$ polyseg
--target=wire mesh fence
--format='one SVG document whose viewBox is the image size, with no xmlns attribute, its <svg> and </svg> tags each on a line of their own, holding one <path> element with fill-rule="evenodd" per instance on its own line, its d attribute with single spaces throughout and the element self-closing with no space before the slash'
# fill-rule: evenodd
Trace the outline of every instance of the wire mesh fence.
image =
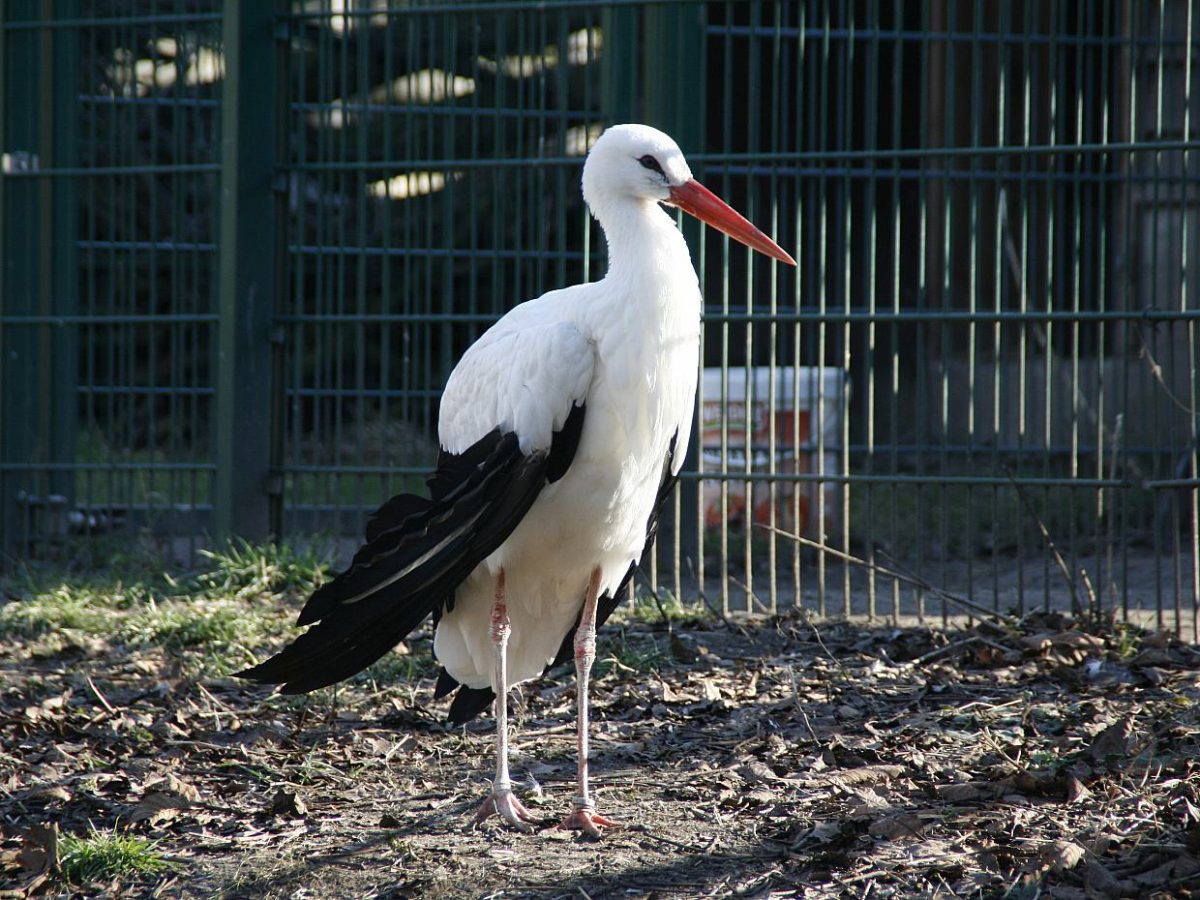
<svg viewBox="0 0 1200 900">
<path fill-rule="evenodd" d="M 744 2 L 292 2 L 270 9 L 194 1 L 3 6 L 2 350 L 2 542 L 9 557 L 36 558 L 120 545 L 132 533 L 187 554 L 217 533 L 352 536 L 389 493 L 418 486 L 434 454 L 438 394 L 456 357 L 490 322 L 522 299 L 604 273 L 603 244 L 578 196 L 581 159 L 606 123 L 645 120 L 677 138 L 698 176 L 794 252 L 800 267 L 786 272 L 685 221 L 706 297 L 697 435 L 648 574 L 653 587 L 735 609 L 810 608 L 827 614 L 930 615 L 956 611 L 945 592 L 994 609 L 1090 608 L 1149 615 L 1194 637 L 1198 604 L 1196 355 L 1196 4 L 1190 0 Z"/>
</svg>

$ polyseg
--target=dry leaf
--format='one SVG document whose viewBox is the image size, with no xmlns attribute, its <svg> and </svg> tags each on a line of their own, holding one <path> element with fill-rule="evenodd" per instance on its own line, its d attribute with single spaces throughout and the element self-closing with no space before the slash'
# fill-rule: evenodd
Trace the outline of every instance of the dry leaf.
<svg viewBox="0 0 1200 900">
<path fill-rule="evenodd" d="M 1102 638 L 1077 630 L 1068 630 L 1052 635 L 1049 639 L 1051 644 L 1060 648 L 1069 648 L 1084 651 L 1103 649 L 1104 643 Z"/>
<path fill-rule="evenodd" d="M 1174 660 L 1165 650 L 1157 648 L 1147 648 L 1138 653 L 1129 663 L 1130 668 L 1159 667 L 1171 668 L 1174 664 Z"/>
<path fill-rule="evenodd" d="M 131 822 L 149 821 L 154 824 L 169 820 L 175 816 L 181 811 L 189 808 L 193 804 L 189 799 L 174 791 L 151 791 L 146 793 L 130 814 Z"/>
<path fill-rule="evenodd" d="M 669 645 L 672 655 L 676 660 L 685 664 L 689 664 L 694 663 L 697 659 L 697 653 L 690 648 L 680 637 L 676 632 L 672 631 L 669 638 Z"/>
<path fill-rule="evenodd" d="M 843 770 L 829 774 L 825 780 L 844 786 L 871 784 L 890 780 L 906 773 L 906 767 L 901 765 L 872 765 Z"/>
<path fill-rule="evenodd" d="M 44 803 L 61 802 L 65 803 L 71 801 L 72 793 L 60 785 L 51 785 L 32 790 L 29 795 L 29 799 Z"/>
<path fill-rule="evenodd" d="M 852 820 L 859 821 L 869 819 L 875 819 L 892 808 L 890 804 L 869 787 L 855 790 L 847 805 L 847 817 Z"/>
<path fill-rule="evenodd" d="M 918 816 L 908 813 L 903 813 L 881 819 L 872 823 L 868 828 L 868 832 L 871 836 L 884 840 L 897 840 L 907 838 L 919 838 L 923 836 L 924 824 Z"/>
<path fill-rule="evenodd" d="M 1092 896 L 1112 898 L 1121 898 L 1124 894 L 1123 887 L 1120 881 L 1111 874 L 1104 866 L 1097 862 L 1090 862 L 1085 869 L 1084 878 L 1086 888 Z"/>
<path fill-rule="evenodd" d="M 200 792 L 196 787 L 172 774 L 168 774 L 162 778 L 152 781 L 146 785 L 146 790 L 173 792 L 193 802 L 200 802 Z"/>
<path fill-rule="evenodd" d="M 1129 718 L 1125 717 L 1112 724 L 1098 733 L 1093 740 L 1091 748 L 1091 755 L 1098 761 L 1103 761 L 1110 757 L 1123 757 L 1128 754 L 1130 736 L 1132 731 L 1132 726 Z"/>
<path fill-rule="evenodd" d="M 1040 654 L 1047 652 L 1051 647 L 1051 642 L 1052 634 L 1043 632 L 1022 637 L 1019 642 L 1022 648 L 1031 653 Z"/>
<path fill-rule="evenodd" d="M 1060 840 L 1055 843 L 1043 853 L 1042 860 L 1044 867 L 1052 870 L 1057 873 L 1074 868 L 1086 855 L 1085 849 L 1077 843 L 1067 840 Z"/>
<path fill-rule="evenodd" d="M 0 865 L 7 869 L 18 868 L 25 881 L 15 886 L 16 890 L 11 896 L 31 896 L 43 886 L 52 872 L 57 871 L 59 864 L 59 835 L 57 823 L 48 825 L 32 825 L 23 837 L 23 844 L 16 852 L 6 852 L 0 859 Z"/>
<path fill-rule="evenodd" d="M 757 760 L 752 760 L 740 766 L 735 770 L 736 774 L 749 784 L 771 783 L 781 780 L 769 766 Z"/>
<path fill-rule="evenodd" d="M 1069 803 L 1076 803 L 1087 799 L 1092 796 L 1092 792 L 1072 773 L 1067 773 L 1066 779 L 1067 789 L 1067 799 Z"/>
<path fill-rule="evenodd" d="M 798 836 L 793 843 L 794 847 L 804 843 L 828 843 L 841 837 L 842 831 L 842 823 L 831 821 L 816 822 L 812 828 Z"/>
<path fill-rule="evenodd" d="M 296 792 L 292 789 L 280 787 L 272 799 L 270 812 L 274 815 L 293 817 L 305 817 L 308 813 L 307 806 Z"/>
<path fill-rule="evenodd" d="M 973 782 L 957 783 L 945 785 L 936 785 L 935 791 L 939 799 L 954 803 L 996 798 L 1004 793 L 1010 785 L 988 782 L 975 781 Z"/>
</svg>

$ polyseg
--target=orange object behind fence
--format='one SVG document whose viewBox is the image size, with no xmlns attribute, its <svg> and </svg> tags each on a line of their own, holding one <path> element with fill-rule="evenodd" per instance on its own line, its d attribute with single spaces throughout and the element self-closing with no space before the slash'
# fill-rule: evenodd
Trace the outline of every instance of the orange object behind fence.
<svg viewBox="0 0 1200 900">
<path fill-rule="evenodd" d="M 723 513 L 731 525 L 744 526 L 748 517 L 756 524 L 770 525 L 817 540 L 822 530 L 829 538 L 839 533 L 840 481 L 754 479 L 755 474 L 840 475 L 842 424 L 849 397 L 845 371 L 826 367 L 757 367 L 729 370 L 723 391 L 721 368 L 704 369 L 701 433 L 703 471 L 734 475 L 750 473 L 748 479 L 705 479 L 702 487 L 706 527 L 719 526 Z"/>
</svg>

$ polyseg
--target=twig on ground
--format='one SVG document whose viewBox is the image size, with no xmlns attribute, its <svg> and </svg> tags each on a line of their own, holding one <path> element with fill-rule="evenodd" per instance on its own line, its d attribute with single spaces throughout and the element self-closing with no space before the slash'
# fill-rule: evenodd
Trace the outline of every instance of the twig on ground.
<svg viewBox="0 0 1200 900">
<path fill-rule="evenodd" d="M 697 577 L 690 559 L 688 561 L 690 573 L 697 582 L 697 595 L 701 601 L 709 610 L 713 615 L 719 618 L 726 627 L 730 630 L 738 633 L 745 637 L 750 636 L 745 628 L 731 621 L 721 609 L 713 605 L 705 593 L 702 585 Z"/>
<path fill-rule="evenodd" d="M 1015 477 L 1011 467 L 1004 465 L 1005 473 L 1015 489 L 1022 504 L 1036 523 L 1045 543 L 1070 590 L 1072 601 L 1072 612 L 1078 616 L 1084 616 L 1084 612 L 1080 598 L 1076 581 L 1067 565 L 1050 533 L 1033 505 L 1024 489 Z"/>
<path fill-rule="evenodd" d="M 107 699 L 100 691 L 94 682 L 90 675 L 86 677 L 86 681 L 92 693 L 109 714 L 116 714 L 116 710 Z"/>
<path fill-rule="evenodd" d="M 930 592 L 947 602 L 951 603 L 985 619 L 995 619 L 1011 629 L 1017 627 L 1019 620 L 942 589 L 919 576 L 865 560 L 846 552 L 770 525 L 755 526 L 775 533 L 780 536 L 810 547 L 871 571 L 903 581 Z"/>
</svg>

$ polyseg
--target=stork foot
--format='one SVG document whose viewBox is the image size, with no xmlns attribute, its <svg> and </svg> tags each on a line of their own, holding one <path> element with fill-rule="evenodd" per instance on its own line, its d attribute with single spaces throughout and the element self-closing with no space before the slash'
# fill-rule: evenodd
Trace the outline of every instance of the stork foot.
<svg viewBox="0 0 1200 900">
<path fill-rule="evenodd" d="M 533 825 L 536 821 L 511 790 L 493 790 L 492 794 L 481 804 L 475 815 L 474 825 L 478 826 L 493 815 L 497 815 L 518 830 L 526 833 L 534 831 Z"/>
<path fill-rule="evenodd" d="M 622 823 L 607 818 L 595 812 L 594 807 L 585 807 L 577 806 L 570 814 L 566 816 L 558 826 L 562 829 L 580 830 L 593 837 L 597 838 L 601 837 L 601 828 L 609 828 L 618 829 L 623 827 Z"/>
</svg>

